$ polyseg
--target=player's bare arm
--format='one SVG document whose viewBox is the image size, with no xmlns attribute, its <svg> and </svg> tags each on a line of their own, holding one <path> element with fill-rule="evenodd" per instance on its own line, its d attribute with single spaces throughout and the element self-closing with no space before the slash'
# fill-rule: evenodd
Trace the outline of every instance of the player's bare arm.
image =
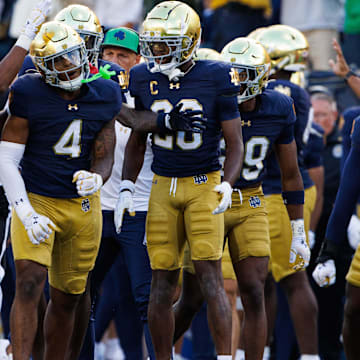
<svg viewBox="0 0 360 360">
<path fill-rule="evenodd" d="M 28 119 L 10 115 L 7 120 L 4 126 L 2 133 L 1 140 L 4 141 L 16 143 L 21 144 L 26 144 L 29 133 L 29 128 Z"/>
<path fill-rule="evenodd" d="M 360 99 L 360 79 L 350 68 L 344 56 L 340 45 L 335 38 L 332 42 L 333 48 L 336 52 L 336 62 L 332 59 L 329 60 L 329 64 L 333 71 L 335 75 L 342 77 L 345 79 L 350 87 Z"/>
<path fill-rule="evenodd" d="M 202 115 L 202 111 L 198 110 L 194 111 L 181 111 L 181 106 L 176 106 L 169 114 L 160 113 L 158 114 L 151 111 L 141 111 L 130 108 L 127 105 L 123 104 L 121 109 L 116 118 L 123 126 L 130 127 L 135 131 L 139 131 L 147 133 L 151 132 L 168 131 L 185 131 L 200 132 L 204 131 L 207 118 L 198 117 Z"/>
<path fill-rule="evenodd" d="M 315 231 L 316 228 L 320 218 L 323 206 L 324 194 L 323 196 L 324 186 L 324 167 L 322 166 L 312 168 L 308 169 L 309 174 L 314 183 L 316 187 L 316 194 L 317 192 L 315 207 L 311 215 L 310 228 L 310 230 Z"/>
<path fill-rule="evenodd" d="M 119 113 L 116 118 L 117 122 L 118 121 L 124 126 L 131 128 L 135 131 L 152 132 L 157 130 L 157 114 L 149 111 L 138 111 L 129 107 L 125 104 L 123 104 L 121 109 Z"/>
<path fill-rule="evenodd" d="M 275 149 L 276 153 L 280 167 L 281 171 L 282 183 L 282 192 L 288 192 L 303 191 L 303 183 L 301 175 L 298 166 L 296 144 L 295 139 L 291 143 L 287 144 L 276 144 Z M 297 204 L 286 204 L 287 208 L 290 219 L 296 219 L 303 218 L 303 205 Z"/>
<path fill-rule="evenodd" d="M 94 142 L 92 152 L 91 166 L 90 171 L 95 173 L 100 174 L 104 183 L 110 176 L 112 171 L 112 167 L 114 162 L 114 152 L 116 139 L 115 138 L 115 118 L 104 126 L 97 136 Z"/>
<path fill-rule="evenodd" d="M 25 24 L 23 31 L 15 44 L 10 51 L 0 63 L 0 94 L 6 92 L 8 88 L 14 80 L 22 65 L 25 57 L 30 47 L 30 43 L 34 38 L 40 26 L 45 20 L 51 9 L 51 0 L 41 0 L 32 10 Z"/>
<path fill-rule="evenodd" d="M 226 146 L 226 156 L 224 166 L 224 179 L 222 180 L 229 182 L 232 186 L 238 178 L 242 167 L 244 155 L 244 149 L 241 126 L 241 118 L 237 118 L 232 120 L 222 122 L 222 129 Z"/>
<path fill-rule="evenodd" d="M 143 164 L 146 147 L 146 141 L 147 135 L 142 132 L 133 131 L 130 136 L 125 149 L 125 155 L 124 159 L 123 168 L 122 178 L 135 182 Z"/>
</svg>

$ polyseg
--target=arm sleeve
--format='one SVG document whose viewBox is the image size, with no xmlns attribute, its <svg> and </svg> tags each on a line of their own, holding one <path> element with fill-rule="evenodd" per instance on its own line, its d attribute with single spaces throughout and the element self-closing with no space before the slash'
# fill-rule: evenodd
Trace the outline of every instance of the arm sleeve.
<svg viewBox="0 0 360 360">
<path fill-rule="evenodd" d="M 25 149 L 25 145 L 11 142 L 1 141 L 0 144 L 0 180 L 3 185 L 10 203 L 13 205 L 20 219 L 22 219 L 30 212 L 34 211 L 28 198 L 24 182 L 19 170 L 19 164 L 23 156 Z"/>
<path fill-rule="evenodd" d="M 326 238 L 331 241 L 337 244 L 341 243 L 345 237 L 349 222 L 360 194 L 360 165 L 359 167 L 360 159 L 360 119 L 358 119 L 354 124 L 354 130 L 352 136 L 352 146 L 348 156 L 345 162 L 340 184 L 333 210 L 330 217 L 326 231 Z"/>
<path fill-rule="evenodd" d="M 347 157 L 350 151 L 351 145 L 351 133 L 354 120 L 354 115 L 352 111 L 345 111 L 343 115 L 343 118 L 344 124 L 341 130 L 342 140 L 342 147 L 343 151 L 341 161 L 341 172 L 343 168 Z"/>
</svg>

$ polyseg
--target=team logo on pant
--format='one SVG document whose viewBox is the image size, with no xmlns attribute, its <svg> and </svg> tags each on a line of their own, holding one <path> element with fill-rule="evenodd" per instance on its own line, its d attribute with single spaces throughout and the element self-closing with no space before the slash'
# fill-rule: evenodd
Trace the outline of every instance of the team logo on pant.
<svg viewBox="0 0 360 360">
<path fill-rule="evenodd" d="M 88 198 L 87 198 L 83 200 L 82 199 L 81 208 L 82 206 L 82 211 L 87 212 L 90 210 L 90 202 Z"/>
<path fill-rule="evenodd" d="M 250 207 L 255 208 L 260 207 L 261 205 L 261 201 L 259 197 L 257 196 L 250 196 L 249 201 Z"/>
<path fill-rule="evenodd" d="M 207 183 L 208 179 L 207 175 L 203 174 L 194 176 L 193 175 L 194 183 L 198 185 Z"/>
</svg>

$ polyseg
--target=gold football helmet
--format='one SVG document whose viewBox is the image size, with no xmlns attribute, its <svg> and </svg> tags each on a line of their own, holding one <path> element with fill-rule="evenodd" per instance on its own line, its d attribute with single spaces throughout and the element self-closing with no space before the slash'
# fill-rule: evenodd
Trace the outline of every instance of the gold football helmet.
<svg viewBox="0 0 360 360">
<path fill-rule="evenodd" d="M 257 28 L 248 34 L 247 37 L 252 39 L 257 40 L 257 39 L 264 30 L 268 28 L 265 27 L 261 27 Z"/>
<path fill-rule="evenodd" d="M 89 61 L 92 65 L 97 66 L 97 60 L 99 55 L 100 49 L 101 44 L 103 39 L 103 33 L 102 28 L 98 19 L 96 15 L 92 10 L 85 6 L 77 4 L 73 4 L 68 6 L 63 9 L 56 15 L 54 20 L 64 22 L 78 32 L 83 39 L 85 43 L 86 48 L 88 55 Z"/>
<path fill-rule="evenodd" d="M 30 54 L 38 70 L 45 77 L 45 82 L 53 86 L 62 88 L 63 90 L 72 91 L 78 90 L 82 85 L 81 80 L 88 77 L 89 73 L 89 66 L 84 42 L 76 31 L 66 24 L 55 21 L 51 21 L 43 24 L 35 38 L 32 42 L 30 48 Z M 73 78 L 78 72 L 78 76 Z"/>
<path fill-rule="evenodd" d="M 147 62 L 148 68 L 151 72 L 161 72 L 167 75 L 171 79 L 181 74 L 181 71 L 177 68 L 192 58 L 195 51 L 199 46 L 201 35 L 201 28 L 199 16 L 190 6 L 179 1 L 165 1 L 154 7 L 147 15 L 143 25 L 143 30 L 140 36 L 140 52 Z"/>
<path fill-rule="evenodd" d="M 220 53 L 219 53 L 215 50 L 208 48 L 201 48 L 197 50 L 196 51 L 194 59 L 195 60 L 212 60 L 217 61 L 221 60 L 220 57 Z"/>
<path fill-rule="evenodd" d="M 241 85 L 240 92 L 238 96 L 238 102 L 239 104 L 252 98 L 261 93 L 267 82 L 271 67 L 271 60 L 264 47 L 260 43 L 255 40 L 244 37 L 240 37 L 227 44 L 223 49 L 221 53 L 221 60 L 232 64 L 234 73 L 232 75 L 234 79 Z"/>
<path fill-rule="evenodd" d="M 306 37 L 298 30 L 290 26 L 284 25 L 274 25 L 267 28 L 258 35 L 257 39 L 266 49 L 272 61 L 273 73 L 280 70 L 293 71 L 300 71 L 305 70 L 309 47 Z"/>
</svg>

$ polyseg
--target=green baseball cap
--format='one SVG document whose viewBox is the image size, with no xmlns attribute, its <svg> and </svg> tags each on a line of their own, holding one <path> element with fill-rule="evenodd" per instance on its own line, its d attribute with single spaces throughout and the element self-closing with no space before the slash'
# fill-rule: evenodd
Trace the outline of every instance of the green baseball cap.
<svg viewBox="0 0 360 360">
<path fill-rule="evenodd" d="M 138 54 L 139 52 L 139 36 L 137 32 L 129 28 L 123 27 L 113 28 L 107 31 L 103 40 L 102 47 L 107 46 L 112 46 L 125 48 L 130 50 Z"/>
</svg>

